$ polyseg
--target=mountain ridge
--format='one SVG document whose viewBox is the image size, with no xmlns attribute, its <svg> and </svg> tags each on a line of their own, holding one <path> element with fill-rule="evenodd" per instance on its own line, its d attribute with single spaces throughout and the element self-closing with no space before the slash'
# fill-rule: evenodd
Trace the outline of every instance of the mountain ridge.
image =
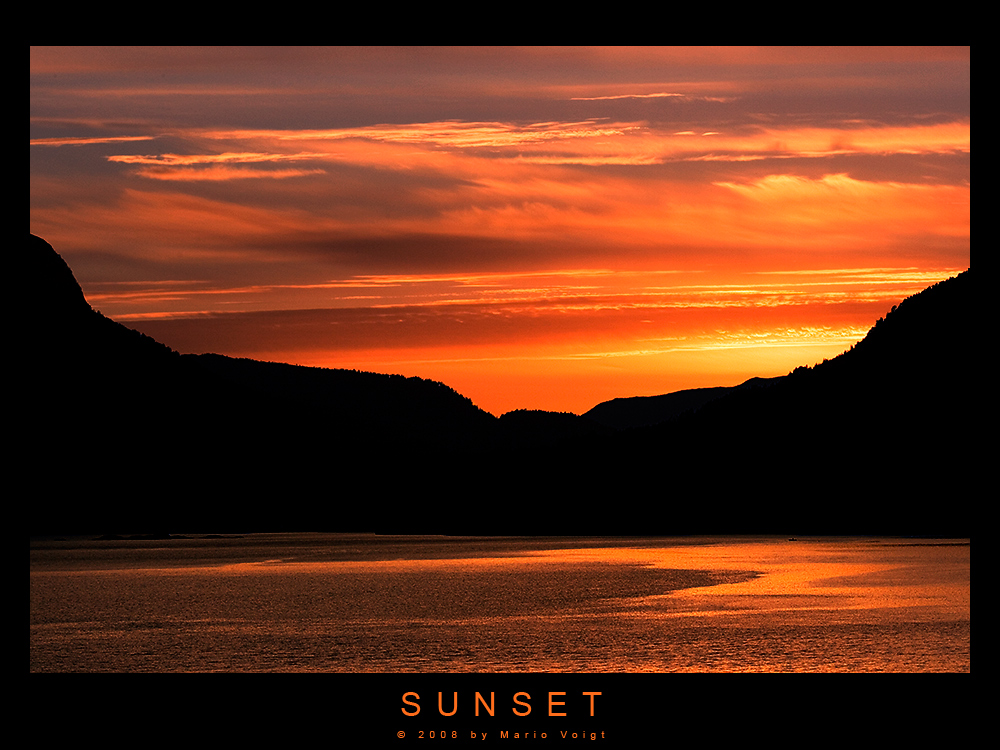
<svg viewBox="0 0 1000 750">
<path fill-rule="evenodd" d="M 885 493 L 970 493 L 967 480 L 955 481 L 973 448 L 968 423 L 978 393 L 971 356 L 971 270 L 903 301 L 850 350 L 826 362 L 771 379 L 752 379 L 737 387 L 614 400 L 580 415 L 517 410 L 495 418 L 444 384 L 417 378 L 242 360 L 215 354 L 183 355 L 92 310 L 65 262 L 48 243 L 32 235 L 21 271 L 38 302 L 27 322 L 21 382 L 26 418 L 13 424 L 22 439 L 16 462 L 37 489 L 28 520 L 33 533 L 162 533 L 165 529 L 382 531 L 388 533 L 733 533 L 943 531 L 960 536 L 970 523 L 965 504 L 935 505 L 935 515 L 915 511 L 914 499 L 888 501 Z M 853 449 L 881 459 L 867 462 L 873 491 L 853 492 L 816 478 L 824 473 L 845 482 L 854 470 L 836 463 Z M 925 478 L 930 452 L 948 470 L 946 483 Z M 647 414 L 614 425 L 609 405 Z M 753 493 L 765 493 L 767 503 L 752 501 Z"/>
</svg>

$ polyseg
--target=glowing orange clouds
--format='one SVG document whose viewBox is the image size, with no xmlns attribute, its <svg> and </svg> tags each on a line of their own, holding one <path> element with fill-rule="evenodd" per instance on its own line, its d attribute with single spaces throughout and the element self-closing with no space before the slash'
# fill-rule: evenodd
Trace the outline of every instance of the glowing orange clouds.
<svg viewBox="0 0 1000 750">
<path fill-rule="evenodd" d="M 44 48 L 31 51 L 31 229 L 61 251 L 96 307 L 176 348 L 438 378 L 494 412 L 523 407 L 583 410 L 606 398 L 737 382 L 753 375 L 779 374 L 843 351 L 903 297 L 969 266 L 971 255 L 969 50 L 959 48 Z"/>
<path fill-rule="evenodd" d="M 836 241 L 847 242 L 859 249 L 872 250 L 893 245 L 901 238 L 918 235 L 968 238 L 970 230 L 970 192 L 967 187 L 948 185 L 922 185 L 861 181 L 844 174 L 829 174 L 817 179 L 778 174 L 768 176 L 749 184 L 718 183 L 748 200 L 737 222 L 743 236 L 776 246 L 792 244 L 802 249 L 828 247 Z"/>
<path fill-rule="evenodd" d="M 77 137 L 43 138 L 34 139 L 30 140 L 30 145 L 35 146 L 76 146 L 100 144 L 111 144 L 152 140 L 152 136 L 118 136 L 114 137 Z"/>
<path fill-rule="evenodd" d="M 899 126 L 875 126 L 850 121 L 829 127 L 741 127 L 735 130 L 680 130 L 638 122 L 617 122 L 593 120 L 577 122 L 548 122 L 524 124 L 452 121 L 343 129 L 299 131 L 209 131 L 191 134 L 200 139 L 273 146 L 273 159 L 323 157 L 321 153 L 284 154 L 296 144 L 316 150 L 320 141 L 333 142 L 326 152 L 329 159 L 382 162 L 375 148 L 342 150 L 337 141 L 362 140 L 370 144 L 392 143 L 477 152 L 487 158 L 506 158 L 550 164 L 650 164 L 681 160 L 748 160 L 864 154 L 914 154 L 970 152 L 971 144 L 970 122 L 965 121 Z"/>
<path fill-rule="evenodd" d="M 107 160 L 138 169 L 132 175 L 161 180 L 183 181 L 332 176 L 345 167 L 390 171 L 425 184 L 417 190 L 391 197 L 396 205 L 378 205 L 373 194 L 366 210 L 353 200 L 349 213 L 332 203 L 325 213 L 306 216 L 310 232 L 333 229 L 367 235 L 433 234 L 571 240 L 575 236 L 629 245 L 719 245 L 736 241 L 767 246 L 801 243 L 804 247 L 848 237 L 867 244 L 876 233 L 884 246 L 897 235 L 927 232 L 957 237 L 968 233 L 968 185 L 918 184 L 900 181 L 862 179 L 831 171 L 809 176 L 786 172 L 785 160 L 852 155 L 870 156 L 968 153 L 971 141 L 968 121 L 927 126 L 766 129 L 741 134 L 665 132 L 643 125 L 589 121 L 518 126 L 501 123 L 445 122 L 318 131 L 218 131 L 189 133 L 199 150 L 196 154 L 115 154 Z M 575 166 L 653 166 L 678 161 L 752 161 L 774 161 L 769 174 L 696 184 L 667 172 L 646 177 L 579 171 Z M 295 169 L 269 167 L 286 161 L 303 163 Z M 203 153 L 216 142 L 224 144 L 218 153 Z"/>
</svg>

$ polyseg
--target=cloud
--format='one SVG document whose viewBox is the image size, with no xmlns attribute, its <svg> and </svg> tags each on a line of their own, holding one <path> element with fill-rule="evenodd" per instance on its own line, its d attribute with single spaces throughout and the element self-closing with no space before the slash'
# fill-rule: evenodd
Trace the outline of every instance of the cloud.
<svg viewBox="0 0 1000 750">
<path fill-rule="evenodd" d="M 181 155 L 168 153 L 157 155 L 114 155 L 106 157 L 110 161 L 131 164 L 151 164 L 161 166 L 185 166 L 205 164 L 232 163 L 254 163 L 298 160 L 316 158 L 322 154 L 280 154 L 258 153 L 234 153 Z"/>
<path fill-rule="evenodd" d="M 109 136 L 105 137 L 66 137 L 38 138 L 29 140 L 29 145 L 36 146 L 47 146 L 51 147 L 64 146 L 71 146 L 118 143 L 140 141 L 153 140 L 154 136 Z"/>
<path fill-rule="evenodd" d="M 656 92 L 658 93 L 637 93 L 591 96 L 579 96 L 569 97 L 573 101 L 603 101 L 626 100 L 661 99 L 674 99 L 687 102 L 695 101 L 724 103 L 736 101 L 737 97 L 731 96 L 717 96 L 680 93 Z"/>
<path fill-rule="evenodd" d="M 639 94 L 622 94 L 584 97 L 580 96 L 570 98 L 575 101 L 595 101 L 625 99 L 644 99 L 667 98 L 688 98 L 688 95 L 680 93 L 660 92 L 655 93 Z"/>
<path fill-rule="evenodd" d="M 167 181 L 223 181 L 253 179 L 288 179 L 325 174 L 323 169 L 284 169 L 274 170 L 246 169 L 223 167 L 211 167 L 206 169 L 191 169 L 149 168 L 136 170 L 134 174 L 144 178 Z"/>
<path fill-rule="evenodd" d="M 397 125 L 379 125 L 321 130 L 253 131 L 220 131 L 203 133 L 203 137 L 230 140 L 269 137 L 277 141 L 302 141 L 355 139 L 459 148 L 507 148 L 567 139 L 602 138 L 619 136 L 642 126 L 632 123 L 607 123 L 596 120 L 565 122 L 543 122 L 523 124 L 503 122 L 472 122 L 455 120 L 451 121 L 419 122 Z"/>
<path fill-rule="evenodd" d="M 683 263 L 701 253 L 716 255 L 740 251 L 744 257 L 842 246 L 848 255 L 883 250 L 905 237 L 926 236 L 967 242 L 969 234 L 969 185 L 892 181 L 884 166 L 887 153 L 910 160 L 915 154 L 945 158 L 969 149 L 969 123 L 923 125 L 910 128 L 790 129 L 758 128 L 745 135 L 717 131 L 703 138 L 633 123 L 584 121 L 517 124 L 440 122 L 317 131 L 195 130 L 176 136 L 164 153 L 112 154 L 101 158 L 147 183 L 107 192 L 116 203 L 94 206 L 92 189 L 78 208 L 64 198 L 48 208 L 37 198 L 38 217 L 63 226 L 115 226 L 113 242 L 129 240 L 172 253 L 183 247 L 190 258 L 227 245 L 266 258 L 312 258 L 350 276 L 367 267 L 368 273 L 523 270 L 596 263 L 609 254 L 616 268 Z M 834 171 L 838 160 L 862 157 L 880 161 L 868 171 L 879 178 L 860 179 L 850 171 Z"/>
<path fill-rule="evenodd" d="M 619 164 L 649 164 L 683 160 L 737 161 L 790 158 L 827 158 L 831 156 L 855 154 L 937 154 L 970 153 L 971 133 L 969 120 L 887 127 L 850 122 L 828 127 L 755 127 L 734 129 L 664 130 L 643 122 L 587 121 L 532 123 L 528 124 L 450 121 L 324 130 L 248 131 L 216 131 L 197 134 L 198 139 L 223 140 L 232 143 L 271 143 L 275 150 L 322 141 L 337 142 L 360 139 L 371 142 L 371 146 L 338 152 L 327 151 L 326 159 L 378 160 L 377 143 L 404 145 L 419 149 L 451 149 L 486 158 L 505 158 L 538 163 Z M 314 152 L 273 158 L 321 158 Z M 691 138 L 699 134 L 704 140 Z"/>
<path fill-rule="evenodd" d="M 228 152 L 217 154 L 198 154 L 182 155 L 169 153 L 156 155 L 112 155 L 107 157 L 107 161 L 132 165 L 149 165 L 134 171 L 135 175 L 150 179 L 169 181 L 224 181 L 246 179 L 285 179 L 324 174 L 324 170 L 319 168 L 303 169 L 264 169 L 229 166 L 234 164 L 241 165 L 257 165 L 314 159 L 322 155 L 308 153 L 284 154 L 243 152 L 235 153 Z"/>
</svg>

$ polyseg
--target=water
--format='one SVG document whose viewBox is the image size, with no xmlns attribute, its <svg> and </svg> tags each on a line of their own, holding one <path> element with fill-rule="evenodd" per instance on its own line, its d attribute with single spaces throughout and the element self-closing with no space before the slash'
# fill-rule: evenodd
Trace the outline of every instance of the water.
<svg viewBox="0 0 1000 750">
<path fill-rule="evenodd" d="M 157 541 L 32 540 L 30 547 L 30 672 L 446 672 L 970 672 L 970 540 L 712 538 L 650 539 L 379 537 L 372 535 L 262 534 L 230 538 L 192 538 Z"/>
</svg>

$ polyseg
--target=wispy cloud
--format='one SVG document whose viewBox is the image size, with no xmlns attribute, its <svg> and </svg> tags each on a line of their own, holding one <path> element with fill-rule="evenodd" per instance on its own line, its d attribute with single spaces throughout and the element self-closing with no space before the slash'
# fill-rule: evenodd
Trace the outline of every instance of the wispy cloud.
<svg viewBox="0 0 1000 750">
<path fill-rule="evenodd" d="M 107 157 L 109 161 L 131 164 L 149 164 L 165 166 L 185 166 L 207 164 L 232 163 L 254 163 L 303 160 L 320 156 L 322 154 L 280 154 L 258 153 L 227 153 L 216 154 L 200 154 L 182 155 L 169 153 L 157 155 L 114 155 Z"/>
<path fill-rule="evenodd" d="M 171 169 L 149 168 L 136 170 L 135 174 L 144 178 L 167 181 L 216 181 L 220 182 L 234 180 L 259 179 L 289 179 L 315 175 L 324 174 L 324 169 L 292 169 L 278 170 L 240 169 L 224 167 L 212 167 L 205 169 Z"/>
<path fill-rule="evenodd" d="M 203 137 L 227 140 L 253 139 L 270 137 L 277 141 L 302 141 L 354 139 L 468 148 L 514 147 L 560 140 L 619 136 L 640 128 L 637 123 L 612 123 L 595 120 L 572 122 L 543 122 L 523 124 L 498 122 L 455 121 L 423 122 L 400 125 L 382 125 L 322 130 L 256 131 L 219 131 L 202 133 Z"/>
<path fill-rule="evenodd" d="M 736 97 L 726 96 L 695 95 L 691 94 L 665 92 L 655 93 L 635 93 L 595 96 L 581 97 L 583 96 L 571 97 L 571 101 L 604 101 L 638 99 L 677 99 L 687 101 L 717 102 L 722 103 L 734 101 Z"/>
<path fill-rule="evenodd" d="M 292 144 L 359 139 L 380 143 L 476 151 L 489 158 L 510 158 L 537 163 L 646 164 L 704 160 L 731 161 L 798 158 L 822 158 L 855 154 L 890 155 L 969 153 L 972 145 L 969 121 L 885 127 L 848 123 L 835 127 L 759 127 L 734 129 L 666 130 L 643 122 L 585 121 L 533 123 L 529 124 L 452 121 L 325 130 L 242 131 L 213 131 L 196 134 L 200 139 L 242 143 L 270 143 L 286 149 Z M 348 154 L 327 152 L 325 157 L 376 158 L 375 152 L 356 149 Z M 321 158 L 316 152 L 274 158 Z"/>
<path fill-rule="evenodd" d="M 103 137 L 64 137 L 38 138 L 29 140 L 29 145 L 54 147 L 61 146 L 73 146 L 103 144 L 112 144 L 129 142 L 153 140 L 155 136 L 105 136 Z"/>
<path fill-rule="evenodd" d="M 299 169 L 268 169 L 246 168 L 246 165 L 257 165 L 316 159 L 320 154 L 227 153 L 216 154 L 198 154 L 182 155 L 169 153 L 156 155 L 110 155 L 107 161 L 132 165 L 143 165 L 133 173 L 144 178 L 168 181 L 221 181 L 252 179 L 286 179 L 321 174 L 325 172 L 322 168 Z M 230 165 L 244 165 L 236 168 Z"/>
<path fill-rule="evenodd" d="M 656 93 L 636 94 L 624 94 L 582 97 L 570 97 L 574 101 L 597 101 L 608 100 L 631 99 L 681 98 L 686 98 L 689 96 L 681 93 L 663 92 Z"/>
</svg>

